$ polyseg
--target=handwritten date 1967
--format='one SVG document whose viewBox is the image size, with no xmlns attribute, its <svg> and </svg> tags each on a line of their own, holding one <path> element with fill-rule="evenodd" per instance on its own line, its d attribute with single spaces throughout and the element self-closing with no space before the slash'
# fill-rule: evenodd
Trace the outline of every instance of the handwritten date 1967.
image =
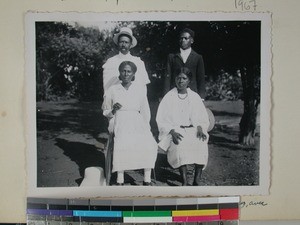
<svg viewBox="0 0 300 225">
<path fill-rule="evenodd" d="M 256 11 L 257 6 L 256 1 L 257 0 L 235 0 L 235 8 L 238 9 L 242 10 L 243 11 Z"/>
</svg>

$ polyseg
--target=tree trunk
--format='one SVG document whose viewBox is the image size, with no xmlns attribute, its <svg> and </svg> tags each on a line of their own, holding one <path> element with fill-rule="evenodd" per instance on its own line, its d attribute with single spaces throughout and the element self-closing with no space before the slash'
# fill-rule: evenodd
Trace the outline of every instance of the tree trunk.
<svg viewBox="0 0 300 225">
<path fill-rule="evenodd" d="M 241 76 L 243 88 L 244 100 L 244 112 L 239 125 L 240 125 L 240 129 L 239 142 L 244 145 L 254 145 L 255 130 L 256 126 L 256 121 L 257 111 L 259 103 L 259 99 L 256 97 L 260 95 L 255 92 L 259 91 L 260 90 L 255 90 L 255 69 L 252 67 L 244 67 L 241 71 Z"/>
</svg>

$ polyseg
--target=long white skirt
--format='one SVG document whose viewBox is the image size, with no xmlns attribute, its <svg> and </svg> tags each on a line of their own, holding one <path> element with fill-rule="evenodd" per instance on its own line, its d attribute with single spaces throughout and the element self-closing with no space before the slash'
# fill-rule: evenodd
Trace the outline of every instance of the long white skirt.
<svg viewBox="0 0 300 225">
<path fill-rule="evenodd" d="M 204 169 L 207 164 L 208 158 L 208 134 L 207 134 L 207 139 L 204 141 L 197 138 L 197 128 L 193 127 L 189 128 L 176 128 L 175 131 L 179 133 L 183 136 L 182 140 L 176 146 L 172 140 L 172 136 L 169 134 L 160 141 L 159 146 L 163 149 L 167 149 L 167 158 L 169 163 L 173 168 L 177 168 L 183 165 L 191 164 L 195 164 L 204 165 Z"/>
<path fill-rule="evenodd" d="M 112 172 L 124 170 L 132 170 L 146 168 L 154 168 L 155 163 L 157 155 L 157 144 L 151 133 L 150 127 L 144 120 L 139 112 L 135 111 L 118 111 L 115 118 L 114 125 L 114 139 L 113 162 L 113 167 Z"/>
</svg>

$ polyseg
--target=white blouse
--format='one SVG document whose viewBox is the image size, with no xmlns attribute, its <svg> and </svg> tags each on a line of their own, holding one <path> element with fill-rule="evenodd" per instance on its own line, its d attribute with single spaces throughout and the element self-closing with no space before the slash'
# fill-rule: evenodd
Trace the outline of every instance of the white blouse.
<svg viewBox="0 0 300 225">
<path fill-rule="evenodd" d="M 114 85 L 106 92 L 104 96 L 104 100 L 102 105 L 103 115 L 110 119 L 114 118 L 114 115 L 112 113 L 113 106 L 115 103 L 119 103 L 123 106 L 118 110 L 123 111 L 138 111 L 148 125 L 150 121 L 150 109 L 147 97 L 145 92 L 141 92 L 141 87 L 135 83 L 132 83 L 127 91 L 121 84 Z M 111 123 L 108 131 L 112 131 L 112 130 Z"/>
<path fill-rule="evenodd" d="M 169 134 L 170 130 L 177 128 L 181 126 L 186 126 L 193 125 L 194 127 L 201 126 L 203 131 L 206 133 L 209 125 L 209 121 L 206 109 L 200 96 L 195 92 L 188 88 L 187 91 L 187 95 L 185 99 L 180 99 L 185 97 L 183 96 L 178 96 L 177 88 L 172 88 L 164 97 L 160 103 L 157 113 L 156 119 L 159 130 L 159 139 L 162 140 L 165 136 Z"/>
</svg>

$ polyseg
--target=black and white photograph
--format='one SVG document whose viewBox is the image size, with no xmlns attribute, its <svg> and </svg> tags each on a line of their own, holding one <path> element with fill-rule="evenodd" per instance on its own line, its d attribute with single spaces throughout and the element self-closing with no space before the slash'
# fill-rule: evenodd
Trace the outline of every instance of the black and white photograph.
<svg viewBox="0 0 300 225">
<path fill-rule="evenodd" d="M 148 13 L 27 13 L 26 18 L 26 103 L 28 195 L 32 197 L 50 197 L 137 196 L 193 196 L 216 195 L 255 195 L 268 194 L 270 171 L 271 43 L 270 15 L 266 13 L 220 13 L 152 12 Z"/>
</svg>

